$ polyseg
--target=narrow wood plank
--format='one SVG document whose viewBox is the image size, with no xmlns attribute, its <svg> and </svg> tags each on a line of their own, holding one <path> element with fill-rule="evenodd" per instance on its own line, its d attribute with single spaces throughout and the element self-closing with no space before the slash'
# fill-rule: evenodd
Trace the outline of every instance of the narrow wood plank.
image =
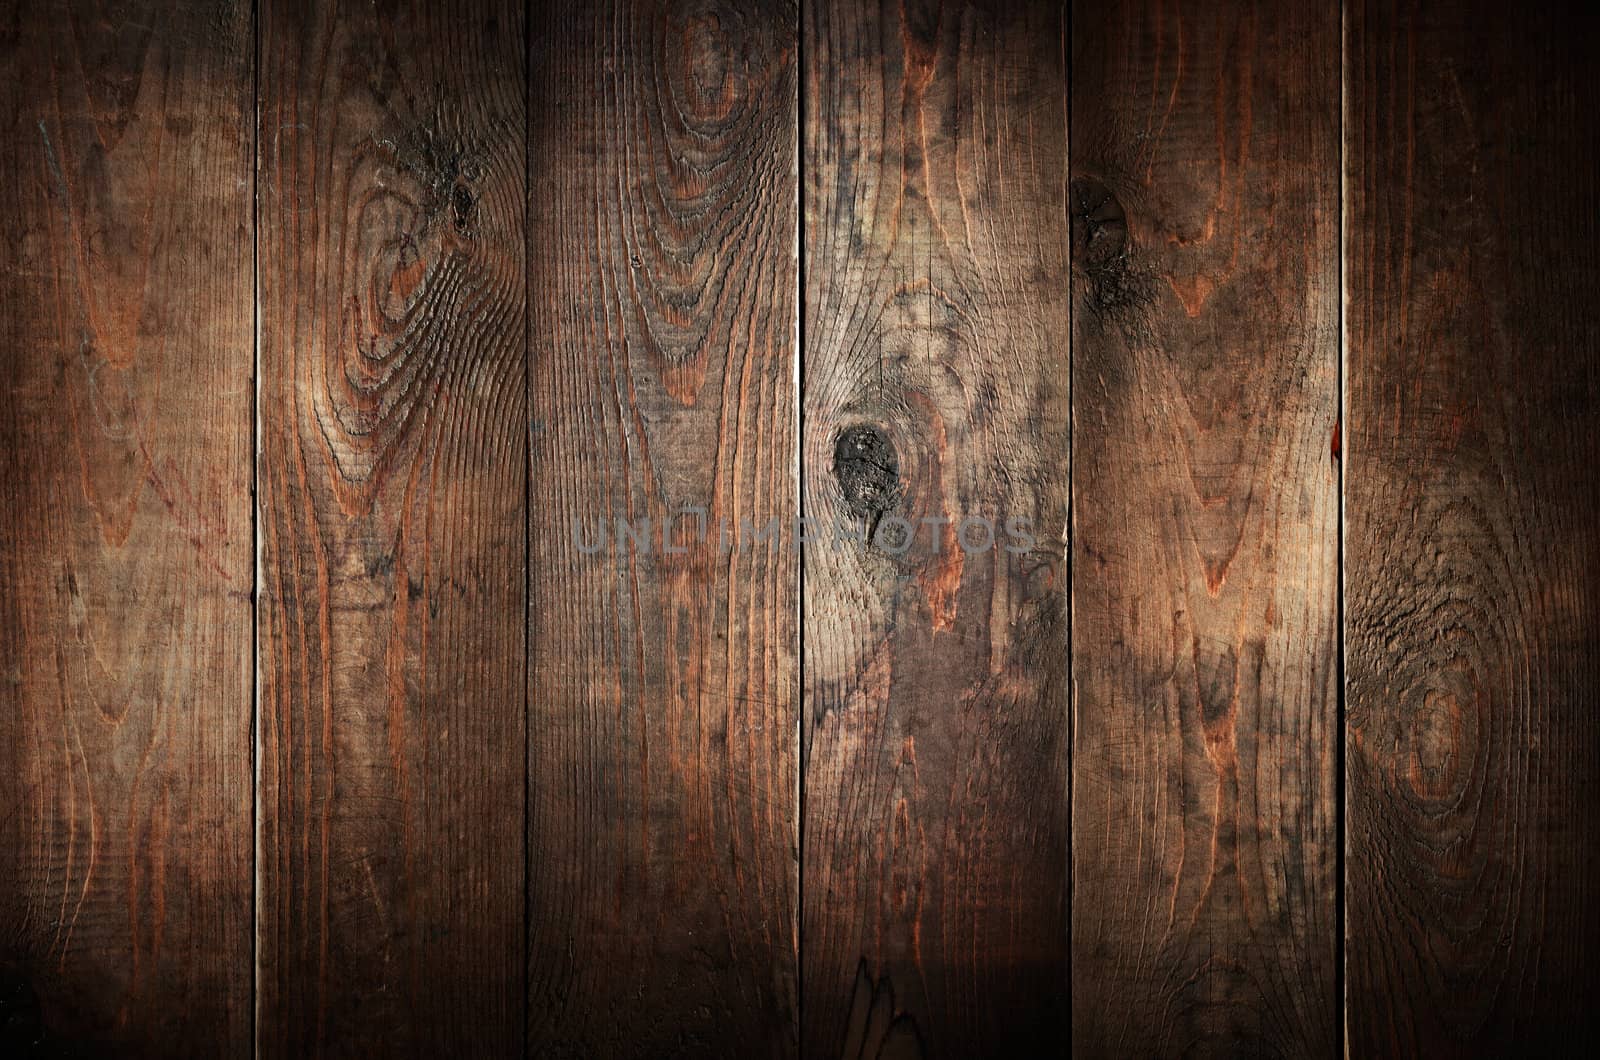
<svg viewBox="0 0 1600 1060">
<path fill-rule="evenodd" d="M 410 6 L 266 2 L 261 11 L 259 226 L 261 504 L 259 906 L 259 1049 L 264 1056 L 336 1054 L 511 1056 L 522 1048 L 526 483 L 524 5 L 503 0 L 463 0 Z"/>
<path fill-rule="evenodd" d="M 530 1052 L 550 1056 L 790 1056 L 795 1050 L 797 567 L 791 527 L 796 509 L 796 13 L 789 3 L 621 2 L 544 6 L 534 21 L 530 196 L 532 483 L 529 886 Z M 617 522 L 644 531 L 648 546 L 616 538 Z M 582 550 L 605 528 L 608 543 L 591 555 Z"/>
<path fill-rule="evenodd" d="M 1339 7 L 1309 0 L 1270 5 L 1231 0 L 1199 5 L 1078 0 L 1073 11 L 1074 538 L 1073 1009 L 1075 1051 L 1084 1056 L 1260 1055 L 1329 1057 L 1338 1051 L 1337 795 L 1338 378 L 1337 306 Z"/>
<path fill-rule="evenodd" d="M 1353 1056 L 1590 1055 L 1600 1046 L 1600 622 L 1600 338 L 1593 305 L 1600 283 L 1600 93 L 1591 55 L 1600 22 L 1563 5 L 1513 5 L 1470 0 L 1442 7 L 1357 3 L 1347 12 L 1347 284 L 1349 459 L 1347 478 L 1348 939 L 1349 1031 Z"/>
<path fill-rule="evenodd" d="M 247 1051 L 250 1022 L 251 558 L 251 60 L 249 7 L 136 1 L 109 13 L 95 3 L 6 4 L 0 40 L 0 502 L 0 1054 L 217 1055 Z"/>
<path fill-rule="evenodd" d="M 816 1056 L 1045 1055 L 1066 1047 L 1067 657 L 1064 536 L 1068 497 L 1068 359 L 1065 12 L 1058 3 L 867 3 L 815 0 L 806 6 L 804 463 L 803 504 L 824 539 L 804 549 L 804 1046 Z M 871 536 L 866 544 L 834 540 L 852 529 Z"/>
</svg>

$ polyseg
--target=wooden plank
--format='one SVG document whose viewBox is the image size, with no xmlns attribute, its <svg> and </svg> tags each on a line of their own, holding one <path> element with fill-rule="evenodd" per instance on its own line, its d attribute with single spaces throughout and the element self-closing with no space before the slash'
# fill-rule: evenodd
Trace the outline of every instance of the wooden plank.
<svg viewBox="0 0 1600 1060">
<path fill-rule="evenodd" d="M 1064 547 L 1068 494 L 1068 358 L 1065 13 L 1057 3 L 866 3 L 814 0 L 805 12 L 805 288 L 803 506 L 824 539 L 804 549 L 804 1046 L 818 1056 L 1040 1055 L 1066 1046 L 1067 919 L 1067 648 Z M 834 539 L 851 529 L 874 536 L 864 545 Z"/>
<path fill-rule="evenodd" d="M 524 5 L 503 0 L 410 6 L 266 3 L 261 10 L 259 114 L 260 560 L 259 1050 L 265 1055 L 368 1054 L 380 1044 L 386 1055 L 510 1055 L 522 1049 L 526 484 Z"/>
<path fill-rule="evenodd" d="M 791 529 L 796 507 L 796 14 L 788 3 L 675 5 L 628 1 L 588 5 L 545 5 L 534 22 L 530 192 L 532 495 L 529 886 L 530 1052 L 556 1056 L 787 1056 L 795 1051 L 796 562 Z M 648 519 L 650 545 L 615 544 L 617 522 L 641 531 Z M 781 529 L 764 542 L 738 530 L 742 520 L 758 533 L 776 519 Z M 584 553 L 604 526 L 607 547 Z M 722 549 L 717 523 L 729 526 L 730 547 Z"/>
<path fill-rule="evenodd" d="M 1338 300 L 1338 6 L 1324 3 L 1170 5 L 1077 0 L 1072 29 L 1074 516 L 1073 557 L 1073 1046 L 1087 1056 L 1245 1055 L 1334 1056 L 1339 1044 L 1337 873 Z"/>
<path fill-rule="evenodd" d="M 1347 12 L 1347 282 L 1349 461 L 1347 476 L 1348 941 L 1349 1029 L 1352 1055 L 1590 1055 L 1600 1044 L 1595 1001 L 1600 995 L 1600 552 L 1600 431 L 1600 330 L 1592 308 L 1600 282 L 1599 92 L 1590 55 L 1600 22 L 1563 5 L 1508 5 L 1470 0 L 1442 7 L 1357 3 Z"/>
<path fill-rule="evenodd" d="M 114 19 L 89 2 L 8 6 L 0 39 L 0 365 L 0 857 L 0 1053 L 144 1055 L 158 1050 L 207 1056 L 245 1051 L 250 1028 L 251 548 L 250 10 L 185 2 L 123 4 Z"/>
</svg>

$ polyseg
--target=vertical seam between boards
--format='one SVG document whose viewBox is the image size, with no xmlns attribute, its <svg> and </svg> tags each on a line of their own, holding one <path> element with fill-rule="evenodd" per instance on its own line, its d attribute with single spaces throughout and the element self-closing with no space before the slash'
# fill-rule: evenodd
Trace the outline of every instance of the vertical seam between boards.
<svg viewBox="0 0 1600 1060">
<path fill-rule="evenodd" d="M 795 185 L 795 250 L 794 375 L 796 482 L 796 500 L 800 526 L 805 527 L 804 381 L 805 305 L 806 300 L 805 201 L 806 40 L 807 6 L 798 6 L 796 36 L 794 163 Z M 804 1056 L 805 1034 L 804 1009 L 804 957 L 806 777 L 807 764 L 806 741 L 805 544 L 797 534 L 797 589 L 795 598 L 798 665 L 795 732 L 796 754 L 795 987 L 795 1041 L 798 1054 Z"/>
<path fill-rule="evenodd" d="M 530 220 L 533 100 L 532 31 L 533 5 L 525 0 L 523 6 L 524 28 L 523 67 L 525 112 L 523 122 L 524 148 L 521 249 L 524 274 L 524 322 L 522 340 L 524 348 L 524 399 L 523 420 L 518 432 L 524 443 L 524 562 L 522 571 L 524 663 L 523 670 L 523 792 L 522 863 L 523 885 L 522 908 L 522 972 L 520 985 L 523 1055 L 528 1057 L 531 1044 L 532 896 L 531 861 L 531 775 L 532 703 L 531 690 L 533 645 L 531 575 L 532 568 L 531 533 L 533 481 L 532 408 L 532 306 L 531 229 Z"/>
<path fill-rule="evenodd" d="M 261 142 L 260 77 L 262 61 L 261 34 L 261 2 L 252 5 L 251 28 L 252 77 L 251 82 L 251 283 L 252 299 L 251 505 L 252 563 L 251 620 L 251 854 L 251 1056 L 260 1055 L 261 953 L 261 780 L 262 764 L 260 613 L 262 605 L 261 520 L 262 510 L 260 480 L 262 410 L 261 406 L 260 217 L 260 150 Z"/>
<path fill-rule="evenodd" d="M 1336 827 L 1335 922 L 1338 941 L 1335 957 L 1335 987 L 1339 1054 L 1349 1056 L 1345 965 L 1348 940 L 1345 885 L 1348 818 L 1346 772 L 1346 670 L 1345 649 L 1346 627 L 1345 602 L 1345 473 L 1351 445 L 1346 414 L 1347 359 L 1348 353 L 1346 299 L 1346 223 L 1347 193 L 1346 150 L 1348 94 L 1347 17 L 1346 3 L 1342 0 L 1339 5 L 1339 45 L 1338 64 L 1339 98 L 1337 156 L 1338 176 L 1338 198 L 1336 248 L 1337 269 L 1336 434 L 1340 441 L 1336 458 L 1337 487 L 1336 582 L 1336 738 L 1335 742 Z"/>
<path fill-rule="evenodd" d="M 1066 769 L 1066 890 L 1065 941 L 1068 1047 L 1072 1039 L 1074 990 L 1072 977 L 1074 885 L 1073 863 L 1076 683 L 1073 663 L 1075 582 L 1073 566 L 1075 506 L 1075 338 L 1071 196 L 1072 150 L 1072 60 L 1071 41 L 1073 0 L 1064 0 L 1062 7 L 1062 68 L 1064 80 L 1064 150 L 1066 161 L 1063 183 L 1063 203 L 1066 225 L 1067 251 L 1067 465 L 1067 521 L 1063 544 L 1066 590 L 1065 610 L 1066 624 Z"/>
</svg>

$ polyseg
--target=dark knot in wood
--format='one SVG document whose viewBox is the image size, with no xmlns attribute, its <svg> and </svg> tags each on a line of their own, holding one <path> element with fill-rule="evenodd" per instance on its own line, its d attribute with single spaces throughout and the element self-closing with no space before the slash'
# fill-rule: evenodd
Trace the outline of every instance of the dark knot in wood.
<svg viewBox="0 0 1600 1060">
<path fill-rule="evenodd" d="M 1074 267 L 1086 282 L 1083 288 L 1085 307 L 1098 318 L 1115 323 L 1126 330 L 1135 326 L 1140 312 L 1151 300 L 1148 278 L 1132 261 L 1126 212 L 1119 199 L 1105 184 L 1095 178 L 1081 177 L 1071 181 L 1069 189 Z"/>
<path fill-rule="evenodd" d="M 837 436 L 834 449 L 834 472 L 842 488 L 846 506 L 853 515 L 873 521 L 898 502 L 900 494 L 899 463 L 896 451 L 891 441 L 881 430 L 869 425 L 857 425 L 846 429 Z"/>
<path fill-rule="evenodd" d="M 1069 188 L 1074 254 L 1077 260 L 1104 265 L 1121 256 L 1126 248 L 1127 224 L 1125 211 L 1114 193 L 1104 183 L 1092 178 L 1083 177 L 1072 180 Z"/>
</svg>

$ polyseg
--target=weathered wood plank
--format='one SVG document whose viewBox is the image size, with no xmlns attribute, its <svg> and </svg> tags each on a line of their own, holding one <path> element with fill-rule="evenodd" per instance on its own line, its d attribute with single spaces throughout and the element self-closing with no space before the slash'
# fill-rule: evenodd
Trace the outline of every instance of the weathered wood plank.
<svg viewBox="0 0 1600 1060">
<path fill-rule="evenodd" d="M 1514 5 L 1468 0 L 1448 5 L 1354 3 L 1347 14 L 1347 284 L 1349 460 L 1347 475 L 1348 968 L 1350 1053 L 1360 1056 L 1590 1055 L 1600 1043 L 1600 698 L 1600 430 L 1600 329 L 1593 307 L 1600 287 L 1600 92 L 1591 61 L 1598 22 L 1562 5 Z"/>
<path fill-rule="evenodd" d="M 0 520 L 0 1053 L 217 1055 L 248 1051 L 250 1019 L 251 591 L 251 53 L 249 9 L 189 3 L 68 4 L 6 4 L 0 27 Z"/>
<path fill-rule="evenodd" d="M 381 1043 L 385 1055 L 514 1055 L 523 1045 L 526 386 L 524 5 L 476 0 L 409 7 L 266 2 L 260 13 L 259 185 L 260 435 L 260 560 L 259 1050 L 265 1055 L 368 1054 Z"/>
<path fill-rule="evenodd" d="M 1075 1051 L 1087 1056 L 1264 1055 L 1329 1057 L 1338 1051 L 1337 797 L 1338 378 L 1337 303 L 1339 7 L 1307 0 L 1266 6 L 1235 0 L 1196 5 L 1080 0 L 1073 5 L 1072 121 L 1074 484 L 1073 585 L 1073 1010 Z"/>
<path fill-rule="evenodd" d="M 815 1056 L 1042 1055 L 1066 1046 L 1067 688 L 1064 539 L 1068 496 L 1068 356 L 1065 11 L 1056 3 L 867 3 L 815 0 L 805 7 L 805 295 L 802 504 L 824 537 L 804 552 L 804 1047 Z M 832 543 L 845 527 L 883 535 L 875 544 Z"/>
<path fill-rule="evenodd" d="M 530 196 L 532 483 L 529 889 L 529 1050 L 539 1056 L 769 1056 L 795 1052 L 797 567 L 791 529 L 796 507 L 796 13 L 789 3 L 638 3 L 544 6 L 534 21 Z M 616 545 L 617 520 L 640 530 L 649 521 L 648 545 Z M 663 550 L 663 521 L 699 508 L 711 529 L 701 537 L 698 517 L 677 517 Z M 775 519 L 782 529 L 764 542 L 738 524 L 760 531 Z M 605 549 L 584 554 L 603 524 L 610 533 Z M 730 548 L 722 549 L 717 524 L 729 526 Z"/>
</svg>

